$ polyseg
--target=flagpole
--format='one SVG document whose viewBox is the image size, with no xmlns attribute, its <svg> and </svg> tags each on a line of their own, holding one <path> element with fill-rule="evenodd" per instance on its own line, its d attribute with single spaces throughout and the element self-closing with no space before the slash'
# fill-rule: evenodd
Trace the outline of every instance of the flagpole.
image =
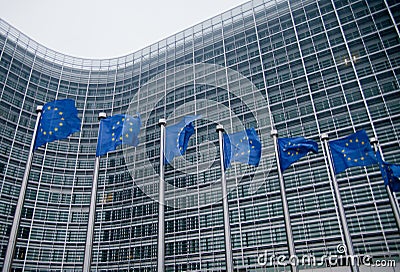
<svg viewBox="0 0 400 272">
<path fill-rule="evenodd" d="M 329 140 L 328 134 L 324 133 L 320 135 L 323 142 L 323 147 L 325 151 L 328 160 L 329 168 L 334 190 L 334 193 L 338 207 L 339 215 L 345 240 L 347 252 L 346 253 L 351 257 L 350 260 L 354 260 L 355 253 L 354 250 L 351 236 L 348 227 L 345 212 L 342 201 L 338 184 L 336 178 L 333 166 L 330 150 L 328 144 L 328 138 Z M 359 270 L 357 263 L 353 263 L 355 264 L 350 264 L 351 270 L 354 272 L 358 272 Z"/>
<path fill-rule="evenodd" d="M 392 192 L 391 191 L 388 185 L 385 185 L 385 188 L 388 195 L 389 200 L 395 219 L 399 232 L 400 230 L 400 215 L 398 206 Z M 375 153 L 380 152 L 382 160 L 384 160 L 384 157 L 381 150 L 380 146 L 378 146 L 378 140 L 375 138 L 371 138 L 371 140 L 370 141 L 374 148 Z"/>
<path fill-rule="evenodd" d="M 233 259 L 232 252 L 231 233 L 229 215 L 228 196 L 225 172 L 224 161 L 223 135 L 224 129 L 222 125 L 216 125 L 216 131 L 218 132 L 219 144 L 220 159 L 221 177 L 222 193 L 223 209 L 224 231 L 225 244 L 225 248 L 226 272 L 233 272 Z"/>
<path fill-rule="evenodd" d="M 90 272 L 91 270 L 92 253 L 93 243 L 93 237 L 95 220 L 96 210 L 96 203 L 98 184 L 98 180 L 100 164 L 100 156 L 96 156 L 93 177 L 91 196 L 90 207 L 89 211 L 88 224 L 86 240 L 85 247 L 84 255 L 83 272 Z M 99 121 L 107 117 L 106 112 L 100 112 L 98 116 Z M 99 140 L 100 126 L 99 124 L 99 128 L 97 141 Z"/>
<path fill-rule="evenodd" d="M 22 181 L 20 192 L 13 220 L 12 229 L 11 227 L 10 235 L 3 266 L 3 272 L 7 272 L 11 271 L 11 268 L 13 260 L 15 247 L 17 238 L 18 230 L 20 222 L 22 210 L 26 193 L 31 166 L 33 158 L 33 155 L 38 126 L 39 126 L 40 120 L 42 113 L 43 106 L 37 106 L 36 110 L 37 114 L 37 117 L 33 133 L 29 152 L 24 174 Z"/>
<path fill-rule="evenodd" d="M 279 154 L 278 147 L 278 133 L 276 129 L 271 130 L 271 135 L 273 138 L 276 160 L 278 171 L 278 175 L 280 184 L 281 198 L 283 207 L 285 227 L 290 258 L 294 257 L 296 256 L 294 240 L 293 236 L 288 205 L 285 188 L 285 185 L 282 172 L 281 170 Z M 291 272 L 298 272 L 297 264 L 291 262 Z"/>
<path fill-rule="evenodd" d="M 165 183 L 164 179 L 165 165 L 165 157 L 164 153 L 165 147 L 166 123 L 166 119 L 159 119 L 159 124 L 161 132 L 160 139 L 160 160 L 159 177 L 160 175 L 159 184 L 159 206 L 158 229 L 158 249 L 157 272 L 165 272 L 165 202 Z"/>
</svg>

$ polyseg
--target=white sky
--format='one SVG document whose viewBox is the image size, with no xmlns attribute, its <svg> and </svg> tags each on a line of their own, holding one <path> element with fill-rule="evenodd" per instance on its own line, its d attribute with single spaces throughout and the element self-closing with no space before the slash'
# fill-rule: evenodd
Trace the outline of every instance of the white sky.
<svg viewBox="0 0 400 272">
<path fill-rule="evenodd" d="M 100 59 L 118 57 L 134 52 L 205 20 L 248 1 L 246 0 L 179 0 L 160 1 L 139 0 L 57 0 L 0 0 L 0 17 L 25 34 L 39 43 L 58 52 L 77 57 Z"/>
</svg>

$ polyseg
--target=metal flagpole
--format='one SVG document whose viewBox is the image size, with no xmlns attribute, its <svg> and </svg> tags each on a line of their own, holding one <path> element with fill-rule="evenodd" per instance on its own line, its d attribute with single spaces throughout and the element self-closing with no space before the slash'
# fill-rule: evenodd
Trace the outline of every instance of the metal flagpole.
<svg viewBox="0 0 400 272">
<path fill-rule="evenodd" d="M 159 119 L 159 125 L 161 130 L 160 141 L 160 166 L 159 173 L 160 177 L 159 184 L 159 206 L 158 229 L 158 249 L 157 272 L 165 272 L 165 202 L 165 183 L 164 179 L 165 163 L 165 156 L 164 152 L 165 148 L 166 128 L 166 119 Z"/>
<path fill-rule="evenodd" d="M 43 106 L 37 106 L 36 113 L 37 111 L 37 117 L 33 133 L 29 152 L 24 174 L 22 181 L 20 192 L 15 212 L 9 240 L 4 261 L 3 268 L 2 272 L 7 272 L 11 271 L 12 261 L 13 261 L 14 253 L 17 237 L 21 216 L 23 206 L 31 167 L 33 156 L 34 148 L 37 132 L 37 131 L 42 113 Z"/>
<path fill-rule="evenodd" d="M 219 142 L 220 161 L 221 173 L 222 196 L 223 206 L 224 231 L 225 243 L 225 248 L 226 270 L 228 272 L 233 272 L 233 259 L 232 252 L 231 235 L 229 215 L 228 197 L 226 179 L 224 165 L 224 156 L 223 139 L 223 135 L 224 129 L 222 125 L 217 125 L 216 130 L 218 132 Z"/>
<path fill-rule="evenodd" d="M 329 138 L 327 133 L 321 134 L 321 139 L 323 143 L 323 147 L 325 151 L 328 160 L 329 168 L 334 190 L 334 193 L 338 207 L 339 214 L 346 245 L 347 250 L 347 254 L 350 256 L 350 260 L 354 260 L 355 255 L 351 236 L 348 227 L 345 212 L 342 201 L 338 184 L 336 178 L 333 166 L 330 150 L 328 144 L 328 140 Z M 358 265 L 359 264 L 355 263 L 350 265 L 352 272 L 358 272 L 359 270 Z"/>
<path fill-rule="evenodd" d="M 91 270 L 92 253 L 94 228 L 96 211 L 96 203 L 98 184 L 98 180 L 100 164 L 100 156 L 96 156 L 93 177 L 90 206 L 89 212 L 88 223 L 87 233 L 85 247 L 84 255 L 83 272 L 90 272 Z M 106 113 L 102 112 L 98 114 L 98 121 L 107 117 Z M 97 141 L 99 139 L 100 127 L 99 126 L 98 137 Z"/>
<path fill-rule="evenodd" d="M 288 247 L 290 256 L 290 260 L 293 256 L 294 260 L 296 260 L 295 256 L 296 256 L 294 241 L 293 237 L 289 211 L 288 204 L 286 196 L 285 185 L 282 172 L 281 169 L 278 148 L 278 134 L 277 130 L 273 129 L 272 131 L 271 129 L 271 137 L 273 137 L 275 152 L 276 160 L 278 171 L 278 175 L 280 184 L 281 198 L 283 207 L 284 215 L 285 227 L 287 238 Z M 291 270 L 292 272 L 296 272 L 298 271 L 296 263 L 291 263 Z"/>
<path fill-rule="evenodd" d="M 400 230 L 400 216 L 399 209 L 397 205 L 396 201 L 388 185 L 385 185 L 385 188 L 388 195 L 389 200 L 395 219 L 399 232 Z M 384 160 L 384 158 L 380 147 L 378 144 L 378 140 L 375 138 L 371 138 L 370 142 L 373 144 L 374 149 L 375 153 L 380 152 L 382 160 Z"/>
</svg>

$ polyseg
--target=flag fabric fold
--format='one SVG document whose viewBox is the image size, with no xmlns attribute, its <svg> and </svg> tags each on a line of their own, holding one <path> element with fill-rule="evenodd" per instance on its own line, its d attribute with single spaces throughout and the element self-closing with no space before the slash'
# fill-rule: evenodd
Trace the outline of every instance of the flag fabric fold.
<svg viewBox="0 0 400 272">
<path fill-rule="evenodd" d="M 190 138 L 194 133 L 195 129 L 192 122 L 202 117 L 199 115 L 190 115 L 184 117 L 179 123 L 166 127 L 165 152 L 165 159 L 166 163 L 171 163 L 176 156 L 180 156 L 184 154 L 188 146 Z"/>
<path fill-rule="evenodd" d="M 380 169 L 384 182 L 385 185 L 389 186 L 392 192 L 400 192 L 400 165 L 392 164 L 383 161 L 383 160 L 379 151 L 378 151 L 376 155 L 376 157 L 378 161 Z"/>
<path fill-rule="evenodd" d="M 258 166 L 261 156 L 261 143 L 257 133 L 253 127 L 244 131 L 237 132 L 232 134 L 223 134 L 224 160 L 224 165 L 225 169 L 229 168 L 232 162 L 239 162 L 244 163 L 255 166 Z"/>
<path fill-rule="evenodd" d="M 309 152 L 318 153 L 318 143 L 312 140 L 306 139 L 302 137 L 297 137 L 293 138 L 278 138 L 279 156 L 280 163 L 280 167 L 282 172 L 288 168 L 291 164 L 299 160 L 303 157 Z"/>
<path fill-rule="evenodd" d="M 132 146 L 137 146 L 139 142 L 138 136 L 140 132 L 141 120 L 139 114 L 135 117 L 128 115 L 122 114 L 118 114 L 107 118 L 100 121 L 99 135 L 98 139 L 96 152 L 96 156 L 101 156 L 106 154 L 110 151 L 116 150 L 117 146 L 124 144 Z"/>
<path fill-rule="evenodd" d="M 340 173 L 344 171 L 348 168 L 358 166 L 369 166 L 377 163 L 377 160 L 375 156 L 374 152 L 371 147 L 368 136 L 365 130 L 361 130 L 344 138 L 336 140 L 329 141 L 329 144 L 334 166 L 335 174 Z"/>
<path fill-rule="evenodd" d="M 75 105 L 75 101 L 71 99 L 64 99 L 62 100 L 57 100 L 47 103 L 43 106 L 42 115 L 40 119 L 40 123 L 38 129 L 34 149 L 38 148 L 46 143 L 67 138 L 72 134 L 79 131 L 81 126 L 81 121 L 78 117 L 78 111 Z"/>
</svg>

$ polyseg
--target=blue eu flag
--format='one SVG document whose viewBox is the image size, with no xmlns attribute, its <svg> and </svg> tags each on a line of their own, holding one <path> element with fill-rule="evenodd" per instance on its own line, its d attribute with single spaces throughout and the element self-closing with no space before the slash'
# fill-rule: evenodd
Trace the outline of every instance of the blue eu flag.
<svg viewBox="0 0 400 272">
<path fill-rule="evenodd" d="M 64 139 L 75 132 L 80 131 L 81 121 L 78 117 L 78 111 L 75 106 L 75 101 L 71 99 L 65 99 L 63 100 L 56 100 L 45 104 L 43 107 L 42 115 L 40 120 L 40 124 L 38 128 L 35 144 L 34 148 L 36 149 L 41 146 L 49 142 L 57 140 Z"/>
<path fill-rule="evenodd" d="M 244 163 L 255 166 L 258 166 L 260 160 L 261 154 L 261 143 L 259 138 L 254 128 L 250 128 L 236 133 L 223 135 L 224 141 L 224 165 L 225 169 L 229 168 L 232 162 L 239 162 Z"/>
<path fill-rule="evenodd" d="M 280 164 L 282 172 L 288 168 L 291 164 L 299 160 L 303 157 L 309 152 L 318 153 L 318 146 L 317 142 L 301 137 L 297 137 L 295 138 L 279 138 L 278 140 L 279 152 Z"/>
<path fill-rule="evenodd" d="M 138 136 L 140 132 L 141 120 L 139 114 L 135 117 L 128 115 L 122 114 L 118 114 L 107 118 L 100 121 L 99 135 L 96 152 L 96 156 L 100 156 L 104 155 L 110 151 L 116 150 L 116 147 L 122 144 L 133 146 L 137 146 L 139 142 Z"/>
<path fill-rule="evenodd" d="M 202 117 L 200 116 L 196 116 L 186 116 L 178 123 L 174 125 L 168 126 L 166 128 L 165 151 L 165 159 L 167 163 L 171 163 L 175 156 L 179 156 L 184 154 L 188 146 L 189 140 L 193 133 L 194 135 L 194 127 L 192 122 Z"/>
<path fill-rule="evenodd" d="M 341 173 L 348 168 L 356 166 L 367 166 L 372 165 L 377 163 L 377 160 L 369 142 L 369 138 L 364 129 L 341 139 L 329 141 L 329 143 L 335 171 L 335 174 Z"/>
<path fill-rule="evenodd" d="M 383 161 L 380 153 L 379 151 L 376 155 L 377 159 L 378 160 L 380 169 L 384 182 L 385 185 L 389 186 L 392 192 L 400 192 L 400 165 L 390 164 L 386 162 Z"/>
</svg>

